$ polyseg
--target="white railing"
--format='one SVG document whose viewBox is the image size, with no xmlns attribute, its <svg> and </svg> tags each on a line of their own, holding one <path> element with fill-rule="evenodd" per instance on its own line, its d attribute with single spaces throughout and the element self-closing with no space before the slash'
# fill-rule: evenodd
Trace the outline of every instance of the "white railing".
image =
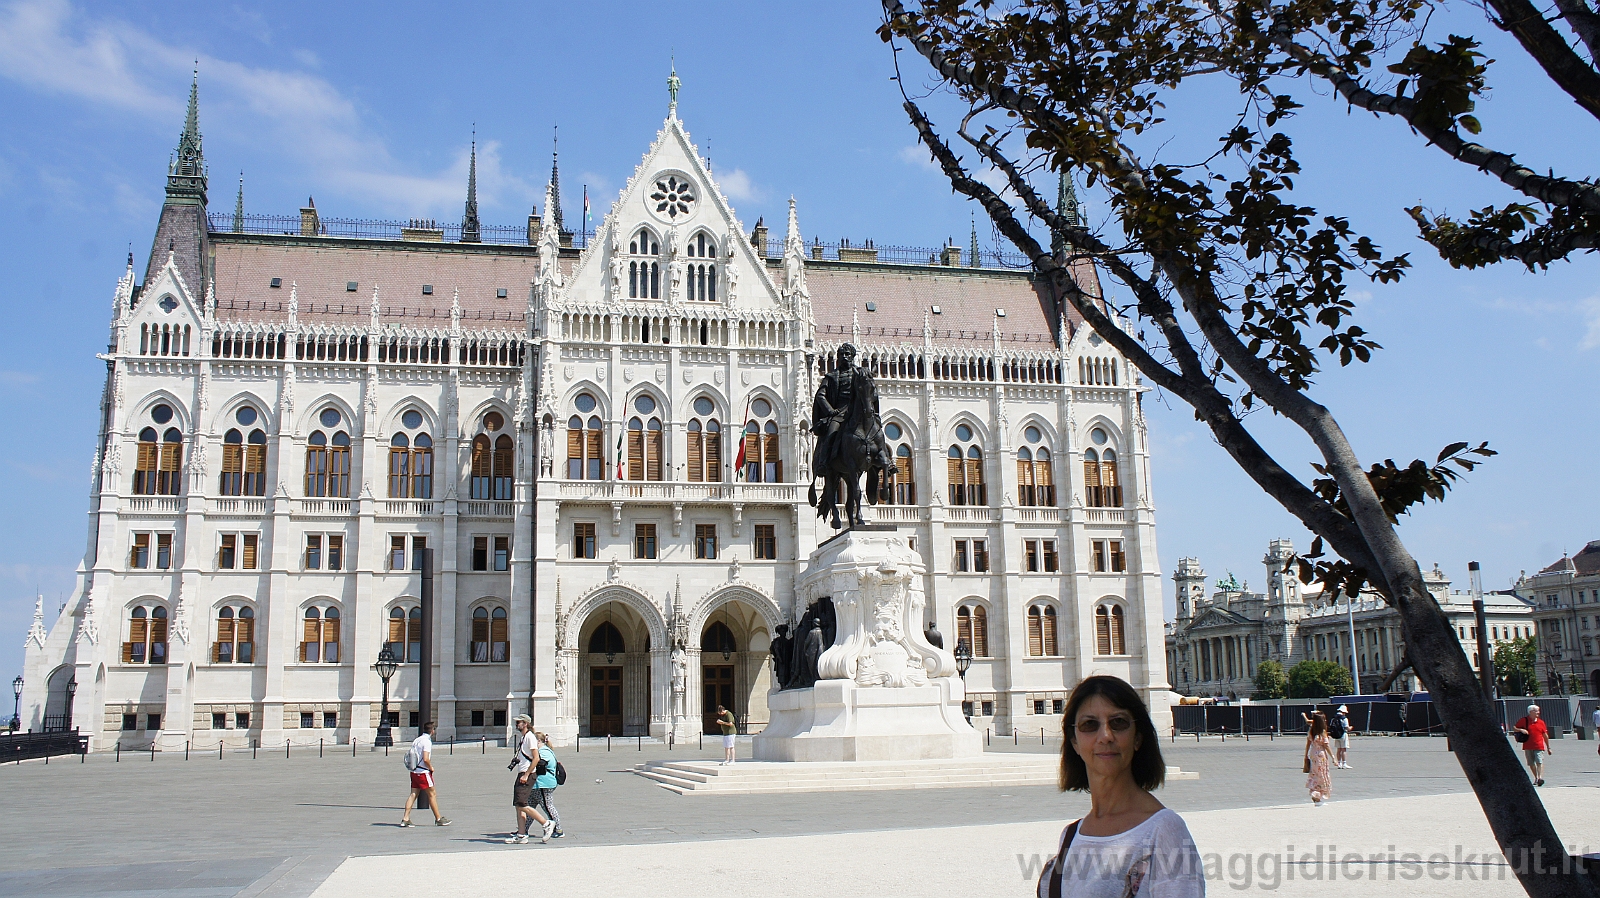
<svg viewBox="0 0 1600 898">
<path fill-rule="evenodd" d="M 388 499 L 379 501 L 379 513 L 388 516 L 431 516 L 436 514 L 436 503 L 431 500 Z"/>
<path fill-rule="evenodd" d="M 184 497 L 168 496 L 135 496 L 126 498 L 127 510 L 131 512 L 158 513 L 180 513 L 184 511 L 185 501 Z"/>
<path fill-rule="evenodd" d="M 1090 508 L 1085 510 L 1085 519 L 1087 524 L 1122 524 L 1127 522 L 1127 514 L 1124 508 Z"/>
<path fill-rule="evenodd" d="M 508 501 L 488 501 L 474 500 L 461 503 L 459 507 L 460 516 L 506 518 L 515 516 L 515 503 Z"/>
<path fill-rule="evenodd" d="M 559 481 L 559 496 L 562 500 L 603 502 L 618 501 L 655 502 L 691 502 L 720 501 L 746 503 L 790 504 L 801 500 L 801 485 L 782 483 L 710 483 L 623 481 Z"/>
<path fill-rule="evenodd" d="M 916 506 L 878 505 L 864 508 L 870 520 L 876 523 L 919 523 L 922 519 L 922 509 Z"/>
<path fill-rule="evenodd" d="M 975 507 L 947 506 L 947 521 L 954 523 L 990 523 L 996 520 L 997 510 L 986 507 Z"/>
<path fill-rule="evenodd" d="M 1061 509 L 1052 507 L 1018 507 L 1017 512 L 1017 519 L 1019 523 L 1032 524 L 1059 524 L 1061 520 Z"/>
<path fill-rule="evenodd" d="M 326 499 L 309 498 L 300 500 L 299 505 L 300 514 L 315 515 L 335 515 L 340 516 L 349 515 L 352 510 L 351 499 Z"/>
<path fill-rule="evenodd" d="M 210 513 L 226 515 L 262 516 L 269 512 L 268 500 L 261 498 L 242 498 L 222 497 L 210 499 Z"/>
</svg>

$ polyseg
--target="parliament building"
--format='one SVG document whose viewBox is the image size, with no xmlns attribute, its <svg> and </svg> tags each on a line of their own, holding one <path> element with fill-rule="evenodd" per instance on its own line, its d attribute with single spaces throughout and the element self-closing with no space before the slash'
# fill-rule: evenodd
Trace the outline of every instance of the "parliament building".
<svg viewBox="0 0 1600 898">
<path fill-rule="evenodd" d="M 259 216 L 211 209 L 194 89 L 146 265 L 115 281 L 84 555 L 74 592 L 52 622 L 39 606 L 27 639 L 23 728 L 80 728 L 96 749 L 373 741 L 385 687 L 373 665 L 385 646 L 402 662 L 388 689 L 396 740 L 415 734 L 421 638 L 421 559 L 433 550 L 434 711 L 442 739 L 500 738 L 524 710 L 556 738 L 700 733 L 720 702 L 752 733 L 764 726 L 775 628 L 798 619 L 793 586 L 815 546 L 835 533 L 808 505 L 811 395 L 846 341 L 877 381 L 886 438 L 900 470 L 890 500 L 864 510 L 870 523 L 890 523 L 926 566 L 927 613 L 951 648 L 965 639 L 974 657 L 964 681 L 974 725 L 1007 734 L 1055 727 L 1068 689 L 1090 672 L 1125 677 L 1166 716 L 1167 664 L 1141 380 L 1131 366 L 1020 267 L 986 266 L 954 246 L 918 251 L 803 240 L 793 199 L 782 236 L 742 225 L 672 106 L 637 168 L 592 234 L 565 229 L 555 166 L 543 208 L 511 229 L 479 224 L 474 159 L 461 223 L 325 220 L 311 202 L 296 216 Z M 675 696 L 670 656 L 676 646 L 688 653 L 688 688 Z M 1074 267 L 1083 289 L 1101 295 L 1092 264 Z"/>
</svg>

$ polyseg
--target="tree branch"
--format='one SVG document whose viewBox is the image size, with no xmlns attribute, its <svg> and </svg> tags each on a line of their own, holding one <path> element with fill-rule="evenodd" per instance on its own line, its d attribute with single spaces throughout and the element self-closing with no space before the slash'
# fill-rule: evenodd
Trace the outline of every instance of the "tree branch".
<svg viewBox="0 0 1600 898">
<path fill-rule="evenodd" d="M 1600 71 L 1582 59 L 1528 0 L 1485 0 L 1499 15 L 1499 26 L 1512 34 L 1557 85 L 1593 116 L 1600 119 Z"/>
<path fill-rule="evenodd" d="M 1561 11 L 1563 17 L 1589 51 L 1592 64 L 1600 63 L 1600 16 L 1583 0 L 1555 0 L 1555 4 Z"/>
</svg>

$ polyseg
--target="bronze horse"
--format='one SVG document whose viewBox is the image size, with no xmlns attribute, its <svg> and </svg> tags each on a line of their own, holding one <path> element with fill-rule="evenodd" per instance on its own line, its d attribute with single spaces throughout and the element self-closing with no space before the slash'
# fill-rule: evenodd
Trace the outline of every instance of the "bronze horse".
<svg viewBox="0 0 1600 898">
<path fill-rule="evenodd" d="M 868 402 L 861 401 L 854 403 L 849 416 L 832 437 L 836 442 L 826 460 L 814 472 L 808 496 L 809 504 L 817 509 L 818 516 L 829 520 L 833 529 L 841 529 L 841 523 L 837 503 L 840 493 L 845 492 L 845 512 L 849 527 L 866 526 L 861 511 L 862 489 L 859 472 L 866 471 L 866 495 L 870 504 L 875 505 L 892 497 L 896 471 L 891 459 L 886 467 L 869 433 L 871 408 Z M 820 494 L 817 483 L 819 479 L 823 482 Z"/>
</svg>

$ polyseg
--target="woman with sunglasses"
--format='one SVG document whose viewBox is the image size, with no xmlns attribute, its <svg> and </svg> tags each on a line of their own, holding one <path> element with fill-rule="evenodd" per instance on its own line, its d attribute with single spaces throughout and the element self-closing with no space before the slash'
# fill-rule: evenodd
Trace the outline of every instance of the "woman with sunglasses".
<svg viewBox="0 0 1600 898">
<path fill-rule="evenodd" d="M 1038 898 L 1203 898 L 1206 889 L 1199 853 L 1181 816 L 1163 806 L 1150 792 L 1162 785 L 1166 769 L 1159 748 L 1159 739 L 1143 701 L 1129 684 L 1114 676 L 1092 676 L 1079 683 L 1070 696 L 1062 719 L 1065 732 L 1058 787 L 1063 791 L 1088 791 L 1092 802 L 1088 814 L 1066 827 L 1056 856 L 1044 868 L 1037 889 Z"/>
</svg>

